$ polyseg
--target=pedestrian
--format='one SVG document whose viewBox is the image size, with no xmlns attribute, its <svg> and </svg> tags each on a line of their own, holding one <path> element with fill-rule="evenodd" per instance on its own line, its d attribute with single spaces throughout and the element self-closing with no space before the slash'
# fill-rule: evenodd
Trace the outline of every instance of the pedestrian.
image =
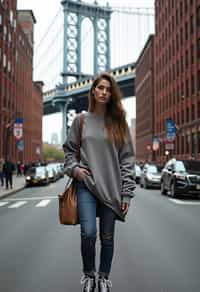
<svg viewBox="0 0 200 292">
<path fill-rule="evenodd" d="M 1 186 L 4 186 L 4 174 L 3 170 L 4 160 L 3 158 L 0 158 L 0 176 Z"/>
<path fill-rule="evenodd" d="M 10 160 L 6 159 L 4 164 L 3 167 L 3 171 L 5 175 L 6 185 L 6 189 L 10 188 L 9 187 L 9 185 L 12 190 L 13 186 L 13 180 L 12 178 L 13 172 L 15 169 L 14 165 Z"/>
<path fill-rule="evenodd" d="M 21 176 L 22 175 L 21 173 L 21 169 L 20 165 L 21 167 L 21 162 L 19 161 L 18 160 L 16 165 L 17 169 L 17 176 Z"/>
<path fill-rule="evenodd" d="M 83 268 L 83 276 L 80 283 L 83 284 L 83 292 L 91 292 L 95 290 L 96 284 L 95 250 L 96 236 L 96 217 L 99 217 L 99 227 L 101 247 L 100 256 L 100 263 L 98 271 L 98 292 L 109 292 L 111 288 L 111 282 L 109 278 L 113 256 L 114 248 L 114 233 L 116 220 L 125 221 L 125 217 L 128 211 L 131 199 L 134 195 L 135 183 L 133 175 L 134 157 L 133 148 L 124 110 L 121 101 L 121 93 L 117 84 L 113 77 L 107 73 L 103 73 L 94 80 L 89 92 L 89 103 L 88 112 L 84 113 L 84 121 L 81 142 L 81 161 L 77 161 L 76 155 L 78 146 L 79 136 L 80 114 L 76 116 L 69 131 L 67 139 L 63 146 L 65 154 L 65 172 L 71 177 L 77 179 L 78 206 L 81 234 L 81 252 Z"/>
</svg>

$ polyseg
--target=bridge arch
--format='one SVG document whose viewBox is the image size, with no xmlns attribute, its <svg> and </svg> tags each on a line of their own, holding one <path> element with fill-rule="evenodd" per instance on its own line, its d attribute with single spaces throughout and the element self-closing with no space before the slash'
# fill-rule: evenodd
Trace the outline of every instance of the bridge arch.
<svg viewBox="0 0 200 292">
<path fill-rule="evenodd" d="M 94 40 L 93 44 L 94 50 L 94 56 L 93 73 L 96 73 L 110 69 L 110 20 L 112 9 L 108 5 L 105 7 L 101 7 L 95 2 L 92 4 L 85 3 L 81 1 L 64 0 L 60 3 L 63 5 L 64 17 L 64 43 L 63 66 L 63 83 L 68 83 L 70 75 L 78 79 L 85 76 L 84 72 L 81 72 L 81 51 L 80 53 L 82 35 L 81 24 L 84 18 L 89 18 L 93 24 L 94 34 Z"/>
<path fill-rule="evenodd" d="M 82 19 L 81 28 L 82 33 L 81 44 L 81 72 L 85 72 L 89 75 L 93 75 L 94 73 L 94 45 L 91 46 L 91 44 L 94 44 L 94 27 L 92 21 L 92 19 L 88 17 L 86 17 Z"/>
</svg>

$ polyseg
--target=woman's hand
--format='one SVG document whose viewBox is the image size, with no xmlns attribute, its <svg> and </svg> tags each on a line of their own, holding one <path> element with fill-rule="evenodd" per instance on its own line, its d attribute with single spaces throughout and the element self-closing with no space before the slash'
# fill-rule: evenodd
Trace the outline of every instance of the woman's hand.
<svg viewBox="0 0 200 292">
<path fill-rule="evenodd" d="M 75 172 L 75 178 L 79 181 L 83 181 L 84 177 L 90 175 L 90 173 L 87 169 L 79 167 L 76 167 Z"/>
<path fill-rule="evenodd" d="M 121 209 L 123 213 L 124 217 L 127 213 L 129 208 L 129 204 L 124 202 L 122 202 L 121 205 Z"/>
</svg>

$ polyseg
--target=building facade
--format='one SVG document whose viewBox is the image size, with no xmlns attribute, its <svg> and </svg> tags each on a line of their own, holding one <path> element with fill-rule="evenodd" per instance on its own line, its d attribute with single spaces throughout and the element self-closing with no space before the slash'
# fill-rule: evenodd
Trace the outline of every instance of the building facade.
<svg viewBox="0 0 200 292">
<path fill-rule="evenodd" d="M 6 0 L 0 1 L 0 157 L 4 157 L 8 156 L 14 163 L 18 160 L 29 162 L 35 160 L 41 159 L 42 135 L 42 82 L 33 82 L 33 35 L 35 20 L 32 11 L 16 11 L 16 1 Z M 23 136 L 17 140 L 13 133 L 14 121 L 19 118 L 23 120 Z"/>
<path fill-rule="evenodd" d="M 139 161 L 150 161 L 154 159 L 152 149 L 152 142 L 154 131 L 154 36 L 150 35 L 137 61 L 136 68 L 135 92 L 136 98 L 136 159 Z"/>
<path fill-rule="evenodd" d="M 180 158 L 191 158 L 200 159 L 200 0 L 181 0 L 177 1 L 169 0 L 155 0 L 155 7 L 156 18 L 155 25 L 155 70 L 154 87 L 155 91 L 154 116 L 154 122 L 155 134 L 160 138 L 160 148 L 157 152 L 157 160 L 163 162 L 167 159 L 166 155 L 173 156 Z M 168 152 L 166 152 L 167 148 L 166 127 L 165 123 L 167 118 L 171 118 L 177 126 L 177 134 Z"/>
</svg>

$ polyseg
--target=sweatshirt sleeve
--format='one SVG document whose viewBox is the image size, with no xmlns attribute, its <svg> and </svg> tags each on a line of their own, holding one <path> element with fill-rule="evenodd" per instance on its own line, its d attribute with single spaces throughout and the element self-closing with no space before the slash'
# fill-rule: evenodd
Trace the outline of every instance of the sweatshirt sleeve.
<svg viewBox="0 0 200 292">
<path fill-rule="evenodd" d="M 79 166 L 79 162 L 77 158 L 79 140 L 80 120 L 80 115 L 77 115 L 73 121 L 73 122 L 69 130 L 67 138 L 64 144 L 63 143 L 63 148 L 65 156 L 64 161 L 64 171 L 68 176 L 73 177 L 73 172 L 75 167 L 78 166 Z"/>
<path fill-rule="evenodd" d="M 134 161 L 134 153 L 133 146 L 131 140 L 130 132 L 128 130 L 128 133 L 127 138 L 125 142 L 121 147 L 119 153 L 120 168 L 121 172 L 122 184 L 122 192 L 121 194 L 122 198 L 122 202 L 130 203 L 131 198 L 135 197 L 134 196 L 135 182 L 133 173 Z"/>
</svg>

